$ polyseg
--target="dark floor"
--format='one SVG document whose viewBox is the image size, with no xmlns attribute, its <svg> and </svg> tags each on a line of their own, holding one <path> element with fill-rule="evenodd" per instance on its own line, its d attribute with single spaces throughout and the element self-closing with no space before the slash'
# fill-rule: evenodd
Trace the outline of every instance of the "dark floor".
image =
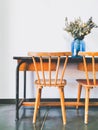
<svg viewBox="0 0 98 130">
<path fill-rule="evenodd" d="M 58 108 L 52 107 L 45 107 L 41 108 L 38 114 L 38 116 L 37 121 L 35 127 L 32 123 L 33 108 L 28 107 L 20 109 L 21 118 L 17 123 L 15 120 L 15 105 L 0 105 L 0 130 L 98 130 L 98 107 L 92 108 L 89 109 L 89 124 L 87 125 L 84 124 L 84 108 L 79 108 L 79 110 L 77 110 L 74 108 L 68 108 L 66 109 L 67 117 L 67 122 L 66 126 L 63 126 L 62 121 L 61 114 L 61 110 L 59 106 Z"/>
</svg>

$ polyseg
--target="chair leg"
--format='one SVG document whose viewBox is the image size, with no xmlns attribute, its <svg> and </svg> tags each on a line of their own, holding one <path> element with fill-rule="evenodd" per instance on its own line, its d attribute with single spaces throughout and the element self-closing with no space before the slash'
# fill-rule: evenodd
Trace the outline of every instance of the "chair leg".
<svg viewBox="0 0 98 130">
<path fill-rule="evenodd" d="M 88 122 L 88 113 L 89 103 L 89 99 L 90 89 L 88 88 L 86 88 L 86 92 L 85 101 L 85 116 L 84 119 L 85 117 L 84 122 L 86 125 Z"/>
<path fill-rule="evenodd" d="M 41 88 L 38 88 L 37 91 L 36 99 L 35 104 L 34 112 L 33 119 L 33 123 L 37 122 L 36 121 L 37 113 L 40 102 L 41 94 Z"/>
<path fill-rule="evenodd" d="M 78 91 L 77 102 L 76 109 L 78 109 L 78 106 L 80 105 L 78 105 L 80 101 L 81 93 L 82 89 L 82 85 L 79 84 L 78 87 Z"/>
<path fill-rule="evenodd" d="M 63 87 L 59 87 L 60 96 L 61 104 L 62 116 L 64 126 L 66 123 L 66 113 L 64 103 L 64 88 Z"/>
<path fill-rule="evenodd" d="M 40 101 L 41 97 L 42 87 L 39 92 L 39 99 L 38 104 L 39 102 L 38 106 L 38 110 L 40 107 Z"/>
</svg>

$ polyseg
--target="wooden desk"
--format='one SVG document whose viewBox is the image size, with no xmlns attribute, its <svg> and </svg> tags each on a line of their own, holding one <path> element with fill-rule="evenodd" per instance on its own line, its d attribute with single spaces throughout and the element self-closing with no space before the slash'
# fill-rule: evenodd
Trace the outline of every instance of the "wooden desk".
<svg viewBox="0 0 98 130">
<path fill-rule="evenodd" d="M 17 60 L 16 73 L 16 120 L 20 119 L 19 118 L 19 110 L 21 107 L 22 106 L 34 106 L 34 102 L 28 102 L 26 99 L 26 71 L 34 71 L 34 68 L 32 67 L 33 61 L 32 63 L 32 58 L 27 56 L 28 57 L 14 56 L 13 59 L 16 60 Z M 24 72 L 24 90 L 23 99 L 20 99 L 19 96 L 19 72 L 22 71 Z M 71 64 L 76 63 L 78 63 L 76 64 L 82 63 L 82 57 L 76 57 L 78 58 L 70 57 L 69 56 L 68 63 L 73 63 Z M 44 102 L 42 102 L 41 105 L 44 106 L 60 106 L 60 102 L 49 102 L 48 104 Z M 76 100 L 75 102 L 66 102 L 65 105 L 68 106 L 76 106 L 77 104 Z M 91 61 L 91 58 L 89 58 L 91 57 L 87 58 L 88 63 L 92 62 Z M 85 104 L 82 102 L 81 102 L 77 105 L 82 106 Z M 52 62 L 55 63 L 55 59 L 53 59 Z M 62 62 L 64 62 L 64 58 L 62 58 Z M 55 65 L 54 63 L 53 70 L 55 66 Z M 47 60 L 45 62 L 47 65 Z M 98 63 L 98 58 L 97 61 Z M 90 105 L 92 105 L 91 103 Z"/>
</svg>

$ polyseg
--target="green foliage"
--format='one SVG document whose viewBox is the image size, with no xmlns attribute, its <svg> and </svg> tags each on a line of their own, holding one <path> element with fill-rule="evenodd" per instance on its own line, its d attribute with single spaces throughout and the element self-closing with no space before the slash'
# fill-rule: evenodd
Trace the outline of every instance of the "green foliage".
<svg viewBox="0 0 98 130">
<path fill-rule="evenodd" d="M 83 39 L 85 35 L 88 35 L 91 31 L 92 28 L 97 28 L 98 27 L 93 21 L 91 16 L 87 22 L 82 22 L 81 18 L 80 17 L 76 19 L 72 22 L 69 23 L 67 17 L 65 19 L 65 26 L 64 30 L 70 33 L 71 33 L 72 37 L 76 39 Z"/>
</svg>

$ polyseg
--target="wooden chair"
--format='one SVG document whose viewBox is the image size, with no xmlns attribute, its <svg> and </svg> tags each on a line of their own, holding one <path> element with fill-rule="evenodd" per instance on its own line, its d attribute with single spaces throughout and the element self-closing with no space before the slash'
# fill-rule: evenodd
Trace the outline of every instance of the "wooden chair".
<svg viewBox="0 0 98 130">
<path fill-rule="evenodd" d="M 84 123 L 87 124 L 88 122 L 88 111 L 89 105 L 90 101 L 89 103 L 90 91 L 91 89 L 98 86 L 98 79 L 95 77 L 97 77 L 96 75 L 96 71 L 95 62 L 97 57 L 98 59 L 98 52 L 79 52 L 79 55 L 82 56 L 83 56 L 83 61 L 84 67 L 86 78 L 84 79 L 79 79 L 75 80 L 78 82 L 78 91 L 77 104 L 79 103 L 81 94 L 82 87 L 86 88 L 85 89 L 85 112 Z M 92 58 L 91 67 L 92 65 L 91 70 L 87 67 L 88 65 L 86 58 L 86 56 L 90 57 Z M 78 109 L 78 104 L 77 107 Z"/>
<path fill-rule="evenodd" d="M 71 56 L 71 52 L 41 52 L 37 53 L 29 52 L 28 55 L 31 56 L 34 64 L 35 70 L 37 76 L 37 80 L 35 80 L 35 83 L 37 87 L 37 91 L 35 105 L 34 113 L 33 118 L 33 123 L 35 123 L 36 122 L 37 112 L 40 105 L 41 91 L 43 87 L 57 87 L 59 91 L 60 95 L 60 97 L 62 113 L 63 124 L 66 124 L 66 115 L 64 103 L 64 87 L 66 84 L 66 80 L 62 78 L 64 78 L 64 74 L 66 67 L 68 59 L 68 56 Z M 61 67 L 60 66 L 60 59 L 61 57 L 65 57 L 65 59 L 63 63 L 62 62 L 63 68 Z M 52 63 L 53 65 L 52 58 L 56 59 L 55 60 L 55 69 L 52 68 Z M 44 62 L 47 62 L 48 69 L 49 70 L 45 71 L 46 70 L 44 64 Z M 38 61 L 40 64 L 40 69 L 38 68 L 37 63 Z M 59 75 L 59 71 L 60 69 L 61 76 Z M 46 71 L 49 74 L 47 75 L 46 76 Z M 62 68 L 62 72 L 61 73 L 61 68 Z M 55 72 L 55 77 L 54 74 L 54 70 Z M 41 73 L 41 75 L 39 74 Z M 40 73 L 39 72 L 40 70 Z"/>
</svg>

